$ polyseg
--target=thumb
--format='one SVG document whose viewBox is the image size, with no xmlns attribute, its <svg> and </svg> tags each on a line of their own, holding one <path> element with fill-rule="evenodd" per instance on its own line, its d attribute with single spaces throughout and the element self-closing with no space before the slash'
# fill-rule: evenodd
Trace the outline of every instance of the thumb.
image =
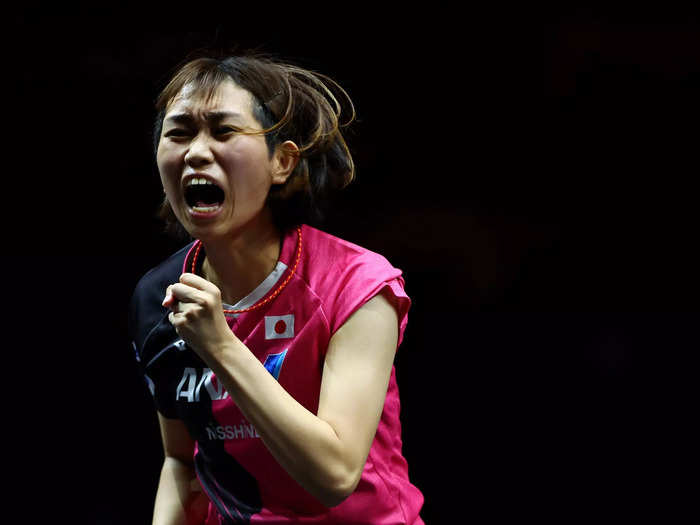
<svg viewBox="0 0 700 525">
<path fill-rule="evenodd" d="M 166 294 L 162 303 L 162 306 L 169 308 L 171 307 L 174 301 L 174 298 L 171 291 L 171 286 L 173 285 L 169 285 L 166 290 Z"/>
</svg>

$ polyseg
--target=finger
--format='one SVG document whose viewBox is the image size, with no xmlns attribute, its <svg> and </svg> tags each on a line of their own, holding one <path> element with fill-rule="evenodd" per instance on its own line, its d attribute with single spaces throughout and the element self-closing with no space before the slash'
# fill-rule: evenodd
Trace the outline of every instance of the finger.
<svg viewBox="0 0 700 525">
<path fill-rule="evenodd" d="M 200 290 L 205 291 L 211 293 L 219 293 L 219 288 L 215 285 L 202 277 L 192 273 L 182 273 L 179 279 L 180 283 L 188 285 Z"/>
<path fill-rule="evenodd" d="M 179 301 L 173 298 L 169 306 L 170 311 L 175 314 L 182 313 L 183 311 L 183 305 L 188 303 L 182 303 Z"/>
<path fill-rule="evenodd" d="M 179 332 L 179 328 L 183 325 L 187 324 L 187 318 L 185 314 L 181 312 L 177 312 L 173 311 L 168 314 L 168 319 L 172 326 Z"/>
<path fill-rule="evenodd" d="M 167 308 L 171 308 L 171 307 L 175 301 L 175 299 L 172 294 L 171 287 L 172 286 L 168 286 L 166 290 L 166 292 L 162 305 L 163 306 Z"/>
<path fill-rule="evenodd" d="M 188 285 L 180 283 L 176 283 L 170 286 L 170 290 L 175 302 L 203 304 L 207 301 L 206 293 L 198 289 Z"/>
</svg>

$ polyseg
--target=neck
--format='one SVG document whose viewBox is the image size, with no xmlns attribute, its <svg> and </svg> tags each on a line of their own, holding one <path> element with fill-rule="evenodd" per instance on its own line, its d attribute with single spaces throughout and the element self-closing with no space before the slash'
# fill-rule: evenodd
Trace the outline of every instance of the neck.
<svg viewBox="0 0 700 525">
<path fill-rule="evenodd" d="M 281 247 L 281 234 L 271 222 L 264 221 L 262 223 L 247 225 L 246 229 L 226 237 L 213 239 L 202 240 L 206 255 L 202 268 L 203 276 L 221 290 L 223 302 L 233 305 L 249 294 L 274 270 L 279 258 Z"/>
</svg>

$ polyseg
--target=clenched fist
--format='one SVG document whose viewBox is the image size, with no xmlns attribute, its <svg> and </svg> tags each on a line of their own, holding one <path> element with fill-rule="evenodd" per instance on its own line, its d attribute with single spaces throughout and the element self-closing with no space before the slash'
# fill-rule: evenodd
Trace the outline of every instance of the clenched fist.
<svg viewBox="0 0 700 525">
<path fill-rule="evenodd" d="M 229 327 L 223 313 L 221 293 L 218 287 L 201 277 L 191 273 L 183 273 L 180 277 L 179 282 L 168 286 L 162 305 L 170 310 L 169 319 L 176 331 L 191 348 L 206 362 L 212 357 L 223 351 L 226 345 L 237 339 Z"/>
</svg>

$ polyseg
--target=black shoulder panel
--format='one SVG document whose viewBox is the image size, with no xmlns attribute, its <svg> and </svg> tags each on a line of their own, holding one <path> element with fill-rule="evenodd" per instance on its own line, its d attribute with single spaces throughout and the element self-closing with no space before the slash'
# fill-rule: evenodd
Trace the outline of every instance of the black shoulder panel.
<svg viewBox="0 0 700 525">
<path fill-rule="evenodd" d="M 144 367 L 153 356 L 148 355 L 149 349 L 158 349 L 159 345 L 149 344 L 154 336 L 163 320 L 167 320 L 169 310 L 162 306 L 162 302 L 167 286 L 178 281 L 181 274 L 185 257 L 192 245 L 191 243 L 172 255 L 159 265 L 147 272 L 138 282 L 131 299 L 129 313 L 129 334 L 135 346 L 138 359 Z M 171 327 L 168 321 L 167 327 Z"/>
</svg>

